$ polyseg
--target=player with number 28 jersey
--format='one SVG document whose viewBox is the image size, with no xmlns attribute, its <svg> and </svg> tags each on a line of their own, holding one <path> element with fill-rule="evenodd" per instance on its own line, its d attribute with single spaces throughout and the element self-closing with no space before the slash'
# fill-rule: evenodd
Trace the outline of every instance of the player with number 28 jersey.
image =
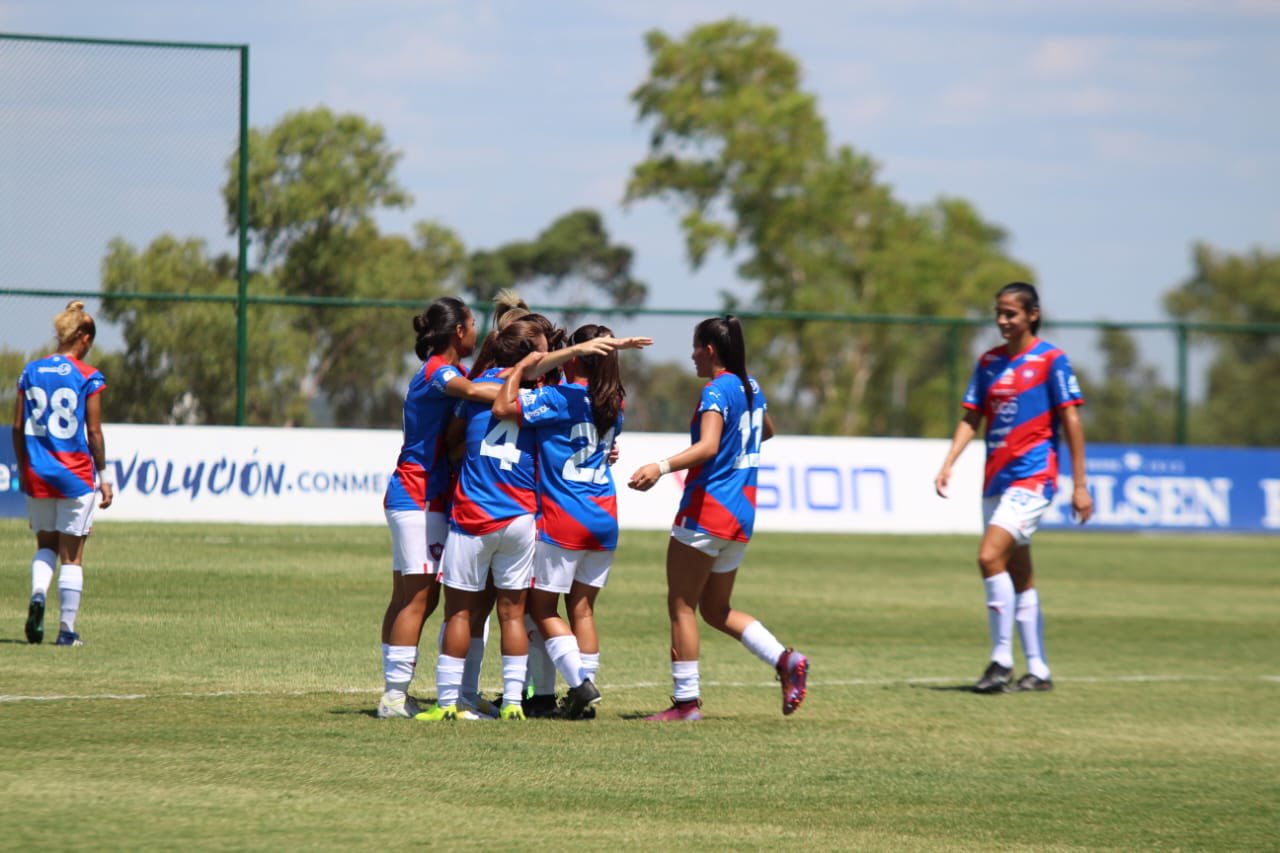
<svg viewBox="0 0 1280 853">
<path fill-rule="evenodd" d="M 69 355 L 53 354 L 27 364 L 18 382 L 19 391 L 25 398 L 26 411 L 24 423 L 28 464 L 26 476 L 32 498 L 73 498 L 95 492 L 94 462 L 85 433 L 85 407 L 88 399 L 106 388 L 105 378 L 97 369 Z"/>
</svg>

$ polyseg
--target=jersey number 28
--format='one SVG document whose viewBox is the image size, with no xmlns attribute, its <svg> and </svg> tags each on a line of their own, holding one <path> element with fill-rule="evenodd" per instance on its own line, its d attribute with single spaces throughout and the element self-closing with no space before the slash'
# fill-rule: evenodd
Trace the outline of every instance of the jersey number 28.
<svg viewBox="0 0 1280 853">
<path fill-rule="evenodd" d="M 34 408 L 26 419 L 24 430 L 26 435 L 43 436 L 47 433 L 58 439 L 69 439 L 75 436 L 80 425 L 76 412 L 78 403 L 78 396 L 73 389 L 64 387 L 58 388 L 49 396 L 43 388 L 36 386 L 26 389 L 26 398 L 34 404 Z"/>
</svg>

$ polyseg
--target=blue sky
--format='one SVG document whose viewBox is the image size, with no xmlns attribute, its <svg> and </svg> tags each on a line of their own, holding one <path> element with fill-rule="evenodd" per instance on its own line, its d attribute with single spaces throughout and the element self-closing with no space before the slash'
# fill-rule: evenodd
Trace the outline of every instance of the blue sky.
<svg viewBox="0 0 1280 853">
<path fill-rule="evenodd" d="M 605 213 L 614 238 L 635 248 L 652 307 L 714 307 L 720 290 L 747 293 L 735 280 L 732 260 L 719 258 L 694 275 L 686 265 L 675 212 L 654 201 L 623 209 L 620 202 L 630 167 L 644 156 L 646 135 L 627 96 L 647 71 L 642 35 L 653 27 L 672 33 L 731 14 L 779 28 L 783 47 L 799 59 L 835 142 L 849 143 L 876 159 L 899 198 L 918 204 L 942 195 L 961 196 L 1009 231 L 1011 252 L 1034 269 L 1049 313 L 1063 319 L 1162 320 L 1160 296 L 1189 274 L 1189 246 L 1199 238 L 1231 252 L 1280 244 L 1280 0 L 1133 0 L 1129 2 L 989 0 L 866 2 L 626 2 L 466 3 L 390 0 L 291 2 L 211 2 L 0 0 L 0 32 L 247 43 L 251 46 L 251 121 L 265 127 L 289 111 L 323 104 L 380 122 L 404 157 L 398 175 L 416 198 L 411 211 L 384 220 L 391 230 L 428 217 L 451 225 L 473 249 L 528 237 L 570 208 L 590 205 Z M 207 227 L 217 237 L 220 221 L 214 197 Z"/>
</svg>

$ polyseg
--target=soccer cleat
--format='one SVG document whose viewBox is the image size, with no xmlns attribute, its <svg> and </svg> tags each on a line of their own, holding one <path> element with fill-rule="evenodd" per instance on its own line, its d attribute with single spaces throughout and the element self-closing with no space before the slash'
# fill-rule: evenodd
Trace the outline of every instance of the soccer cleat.
<svg viewBox="0 0 1280 853">
<path fill-rule="evenodd" d="M 1013 673 L 1012 668 L 1003 666 L 993 660 L 985 670 L 983 675 L 973 687 L 974 692 L 982 694 L 991 694 L 1008 692 Z"/>
<path fill-rule="evenodd" d="M 396 697 L 392 697 L 390 693 L 384 693 L 377 708 L 377 717 L 381 719 L 398 718 L 413 718 L 423 710 L 413 697 L 403 693 Z"/>
<path fill-rule="evenodd" d="M 776 666 L 777 673 L 782 689 L 782 711 L 784 715 L 790 715 L 800 706 L 807 694 L 807 678 L 809 663 L 807 657 L 789 648 L 781 655 Z"/>
<path fill-rule="evenodd" d="M 479 716 L 491 718 L 492 720 L 498 718 L 500 714 L 500 707 L 486 698 L 482 694 L 478 694 L 474 697 L 460 697 L 459 708 L 474 712 Z"/>
<path fill-rule="evenodd" d="M 1054 689 L 1054 685 L 1051 678 L 1041 678 L 1032 674 L 1028 673 L 1018 680 L 1013 690 L 1021 692 L 1028 691 L 1050 691 Z"/>
<path fill-rule="evenodd" d="M 522 706 L 526 718 L 550 718 L 558 715 L 558 707 L 555 695 L 551 694 L 534 694 L 523 701 Z"/>
<path fill-rule="evenodd" d="M 433 705 L 426 710 L 415 715 L 413 719 L 420 721 L 455 721 L 459 720 L 459 713 L 456 705 L 445 706 Z"/>
<path fill-rule="evenodd" d="M 55 642 L 56 646 L 78 647 L 84 645 L 83 641 L 80 639 L 80 635 L 76 632 L 63 629 L 64 630 L 60 630 Z"/>
<path fill-rule="evenodd" d="M 601 702 L 601 694 L 592 681 L 587 679 L 578 686 L 569 690 L 564 700 L 563 710 L 565 715 L 568 719 L 575 720 L 583 719 L 586 711 Z"/>
<path fill-rule="evenodd" d="M 689 700 L 677 700 L 673 698 L 671 707 L 665 710 L 646 717 L 645 721 L 663 722 L 670 721 L 697 721 L 703 719 L 700 711 L 701 700 L 697 698 Z"/>
<path fill-rule="evenodd" d="M 26 638 L 30 644 L 41 644 L 44 636 L 43 620 L 45 609 L 45 595 L 37 593 L 31 596 L 28 611 L 28 615 L 25 627 Z"/>
<path fill-rule="evenodd" d="M 520 704 L 513 703 L 503 705 L 500 710 L 500 719 L 504 721 L 524 721 L 526 716 Z"/>
</svg>

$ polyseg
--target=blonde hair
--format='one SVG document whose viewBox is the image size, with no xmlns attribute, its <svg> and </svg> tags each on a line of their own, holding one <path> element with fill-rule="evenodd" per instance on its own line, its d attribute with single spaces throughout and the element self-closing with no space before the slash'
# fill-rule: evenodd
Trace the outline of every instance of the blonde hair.
<svg viewBox="0 0 1280 853">
<path fill-rule="evenodd" d="M 515 290 L 504 288 L 497 293 L 493 300 L 494 304 L 493 320 L 494 328 L 499 330 L 511 323 L 532 313 L 528 305 Z"/>
<path fill-rule="evenodd" d="M 83 302 L 78 300 L 73 300 L 67 304 L 66 308 L 55 316 L 53 322 L 56 337 L 59 347 L 66 347 L 73 343 L 78 336 L 83 333 L 89 333 L 91 337 L 96 337 L 96 328 L 93 318 L 84 310 L 85 306 Z"/>
</svg>

